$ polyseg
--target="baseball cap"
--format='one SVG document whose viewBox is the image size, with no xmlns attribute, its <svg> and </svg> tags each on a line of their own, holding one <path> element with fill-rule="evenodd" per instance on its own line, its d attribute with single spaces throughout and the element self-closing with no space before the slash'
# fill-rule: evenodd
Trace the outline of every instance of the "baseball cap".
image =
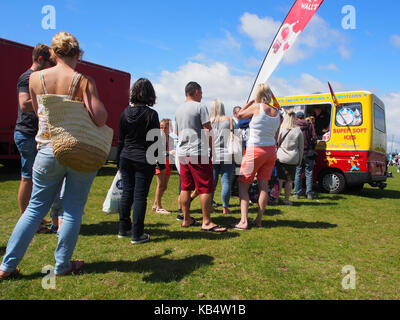
<svg viewBox="0 0 400 320">
<path fill-rule="evenodd" d="M 300 111 L 296 113 L 296 118 L 305 118 L 305 116 L 304 112 Z"/>
</svg>

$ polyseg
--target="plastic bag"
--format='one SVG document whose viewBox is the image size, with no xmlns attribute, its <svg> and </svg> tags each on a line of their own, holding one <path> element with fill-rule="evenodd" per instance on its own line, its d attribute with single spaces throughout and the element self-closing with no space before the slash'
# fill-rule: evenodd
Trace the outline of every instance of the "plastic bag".
<svg viewBox="0 0 400 320">
<path fill-rule="evenodd" d="M 118 171 L 107 194 L 106 198 L 103 204 L 103 209 L 102 209 L 106 214 L 110 214 L 119 213 L 119 206 L 122 195 L 122 178 L 120 172 L 121 171 Z"/>
</svg>

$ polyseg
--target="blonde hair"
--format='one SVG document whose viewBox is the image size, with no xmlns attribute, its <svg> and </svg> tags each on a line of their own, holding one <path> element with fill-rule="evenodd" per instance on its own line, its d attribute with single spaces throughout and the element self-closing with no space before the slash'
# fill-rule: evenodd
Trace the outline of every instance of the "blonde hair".
<svg viewBox="0 0 400 320">
<path fill-rule="evenodd" d="M 163 124 L 168 124 L 169 125 L 171 121 L 171 119 L 165 118 L 160 121 L 160 125 Z"/>
<path fill-rule="evenodd" d="M 211 106 L 210 115 L 210 121 L 211 123 L 218 122 L 222 119 L 221 118 L 225 116 L 225 110 L 224 105 L 219 99 L 215 99 L 212 104 Z"/>
<path fill-rule="evenodd" d="M 288 130 L 293 129 L 297 127 L 296 120 L 296 113 L 293 111 L 288 111 L 290 112 L 286 112 L 285 116 L 281 125 L 281 130 L 285 129 Z"/>
<path fill-rule="evenodd" d="M 54 54 L 59 56 L 62 57 L 75 58 L 76 56 L 80 56 L 84 53 L 83 52 L 80 48 L 79 43 L 75 36 L 67 32 L 58 32 L 53 38 L 52 41 L 52 50 Z"/>
<path fill-rule="evenodd" d="M 272 100 L 272 96 L 270 87 L 268 84 L 262 83 L 257 86 L 255 97 L 255 102 L 260 103 L 270 104 Z"/>
<path fill-rule="evenodd" d="M 315 117 L 314 116 L 310 116 L 306 118 L 307 121 L 313 124 L 315 123 Z"/>
</svg>

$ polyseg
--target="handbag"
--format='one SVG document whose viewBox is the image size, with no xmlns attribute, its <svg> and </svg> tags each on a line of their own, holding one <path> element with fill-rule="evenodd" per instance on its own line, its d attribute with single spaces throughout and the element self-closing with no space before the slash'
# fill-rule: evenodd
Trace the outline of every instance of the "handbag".
<svg viewBox="0 0 400 320">
<path fill-rule="evenodd" d="M 48 95 L 46 89 L 42 101 L 47 118 L 53 149 L 54 156 L 59 163 L 80 172 L 94 172 L 100 169 L 106 162 L 110 151 L 113 137 L 113 129 L 105 125 L 102 127 L 97 127 L 92 120 L 83 102 L 73 101 L 73 97 L 75 90 L 75 86 L 70 92 L 68 98 L 56 95 Z M 85 83 L 84 90 L 86 90 L 88 80 L 83 76 Z M 78 80 L 75 85 L 79 82 Z"/>
<path fill-rule="evenodd" d="M 234 159 L 238 159 L 237 160 L 241 159 L 242 155 L 242 142 L 240 137 L 234 134 L 233 123 L 232 117 L 230 120 L 230 137 L 227 144 L 228 153 L 232 155 Z"/>
</svg>

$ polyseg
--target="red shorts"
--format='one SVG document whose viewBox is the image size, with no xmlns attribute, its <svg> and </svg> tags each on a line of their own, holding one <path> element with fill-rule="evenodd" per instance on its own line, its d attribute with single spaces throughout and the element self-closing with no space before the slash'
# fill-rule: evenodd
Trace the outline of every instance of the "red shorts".
<svg viewBox="0 0 400 320">
<path fill-rule="evenodd" d="M 165 174 L 170 176 L 171 174 L 172 176 L 171 164 L 170 166 L 169 158 L 166 158 L 165 169 Z M 156 168 L 155 174 L 158 175 L 162 174 L 161 173 L 160 169 L 158 168 Z"/>
<path fill-rule="evenodd" d="M 214 184 L 213 171 L 213 167 L 211 159 L 206 159 L 199 157 L 194 158 L 192 157 L 184 157 L 180 158 L 179 157 L 180 165 L 181 191 L 189 191 L 196 190 L 198 194 L 209 194 L 213 193 L 215 189 Z"/>
<path fill-rule="evenodd" d="M 242 163 L 240 170 L 240 174 L 239 181 L 248 184 L 252 184 L 256 175 L 258 180 L 270 181 L 271 175 L 276 162 L 276 146 L 266 147 L 260 147 L 248 146 L 245 154 L 243 158 Z"/>
</svg>

